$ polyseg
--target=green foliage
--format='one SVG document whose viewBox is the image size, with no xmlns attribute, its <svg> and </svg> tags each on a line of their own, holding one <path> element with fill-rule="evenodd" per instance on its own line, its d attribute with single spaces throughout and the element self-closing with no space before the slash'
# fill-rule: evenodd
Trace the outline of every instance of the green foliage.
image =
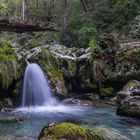
<svg viewBox="0 0 140 140">
<path fill-rule="evenodd" d="M 135 19 L 130 21 L 129 25 L 126 25 L 124 29 L 123 28 L 125 35 L 127 35 L 127 37 L 133 38 L 139 40 L 140 40 L 140 14 L 136 16 Z"/>
<path fill-rule="evenodd" d="M 132 51 L 127 50 L 117 53 L 115 57 L 116 59 L 116 63 L 119 63 L 125 61 L 123 60 L 135 63 L 138 65 L 140 65 L 140 48 L 136 48 L 138 49 L 133 50 L 135 51 L 131 50 Z"/>
<path fill-rule="evenodd" d="M 127 24 L 129 20 L 133 19 L 133 17 L 137 14 L 138 10 L 138 6 L 136 1 L 134 0 L 118 0 L 113 6 L 112 13 L 114 25 L 117 27 L 123 27 L 121 26 Z"/>
<path fill-rule="evenodd" d="M 20 8 L 21 2 L 20 4 L 21 0 L 1 0 L 0 5 L 0 16 L 12 19 L 19 19 L 20 17 Z"/>
<path fill-rule="evenodd" d="M 120 32 L 125 35 L 129 33 L 125 30 L 128 30 L 128 32 L 130 28 L 125 28 L 123 31 L 122 29 L 128 25 L 133 19 L 139 15 L 140 5 L 139 1 L 137 0 L 94 0 L 94 4 L 92 0 L 88 0 L 88 12 L 84 12 L 83 8 L 79 0 L 76 0 L 72 1 L 72 10 L 71 8 L 69 12 L 68 23 L 66 29 L 64 29 L 64 17 L 67 15 L 66 10 L 65 2 L 60 0 L 54 0 L 56 1 L 48 0 L 42 0 L 38 1 L 34 0 L 29 0 L 31 1 L 27 1 L 27 18 L 32 20 L 41 21 L 49 21 L 57 23 L 58 25 L 61 29 L 60 33 L 56 34 L 55 34 L 55 39 L 61 43 L 69 47 L 88 47 L 91 40 L 95 39 L 103 33 L 107 31 L 110 32 L 116 30 Z M 12 19 L 21 19 L 21 0 L 1 0 L 0 7 L 0 16 L 6 17 Z M 137 23 L 134 25 L 132 24 L 133 27 L 131 33 L 133 38 L 139 38 L 139 20 L 136 20 Z M 51 38 L 54 38 L 53 34 L 49 34 Z M 135 30 L 136 35 L 133 35 L 133 30 Z"/>
<path fill-rule="evenodd" d="M 90 60 L 91 62 L 95 60 L 96 59 L 98 55 L 101 50 L 101 49 L 98 44 L 98 41 L 94 39 L 92 39 L 91 41 L 90 39 L 89 46 L 91 49 L 91 53 Z"/>
<path fill-rule="evenodd" d="M 102 82 L 104 82 L 106 78 L 105 79 L 104 70 L 105 70 L 107 65 L 106 65 L 105 61 L 104 61 L 100 59 L 97 59 L 93 61 L 93 71 L 94 79 L 98 84 L 101 88 Z"/>
<path fill-rule="evenodd" d="M 104 96 L 109 96 L 113 95 L 114 89 L 113 87 L 110 87 L 106 88 L 101 88 L 100 91 L 100 95 L 106 97 Z"/>
<path fill-rule="evenodd" d="M 97 40 L 93 39 L 91 39 L 89 43 L 89 47 L 93 48 L 93 49 L 97 47 L 98 43 L 97 44 Z"/>
<path fill-rule="evenodd" d="M 124 92 L 126 89 L 126 91 L 130 89 L 135 87 L 136 85 L 134 83 L 128 82 L 123 88 Z"/>
<path fill-rule="evenodd" d="M 8 87 L 12 82 L 13 80 L 18 78 L 19 76 L 19 69 L 17 57 L 14 51 L 11 46 L 5 43 L 2 43 L 1 41 L 0 46 L 0 82 L 3 88 L 8 88 Z"/>
<path fill-rule="evenodd" d="M 127 138 L 122 136 L 118 133 L 113 131 L 106 128 L 100 127 L 94 127 L 80 126 L 70 123 L 63 123 L 52 126 L 44 127 L 41 132 L 39 137 L 38 140 L 44 140 L 48 139 L 48 138 L 52 140 L 63 139 L 69 140 L 71 139 L 80 140 L 78 139 L 85 140 L 119 140 L 124 139 L 122 140 L 127 140 Z"/>
<path fill-rule="evenodd" d="M 60 71 L 58 67 L 59 64 L 56 58 L 46 49 L 42 49 L 42 50 L 39 56 L 38 62 L 39 64 L 43 69 L 49 78 L 51 82 L 51 84 L 53 87 L 54 88 L 55 88 L 57 93 L 64 95 L 62 96 L 67 96 L 67 90 L 64 83 L 64 79 L 63 76 Z"/>
<path fill-rule="evenodd" d="M 3 106 L 3 102 L 1 100 L 0 102 L 0 108 L 4 107 Z"/>
<path fill-rule="evenodd" d="M 48 133 L 53 134 L 52 139 L 52 140 L 56 140 L 62 138 L 73 139 L 77 139 L 79 137 L 87 139 L 91 139 L 92 140 L 92 134 L 91 136 L 90 131 L 86 130 L 83 128 L 79 126 L 69 123 L 64 123 L 57 125 L 55 127 L 51 127 L 47 129 Z"/>
<path fill-rule="evenodd" d="M 95 25 L 91 25 L 93 26 L 85 26 L 81 27 L 81 28 L 78 32 L 79 43 L 80 41 L 81 43 L 83 46 L 83 47 L 87 47 L 90 42 L 91 44 L 91 40 L 93 44 L 93 41 L 96 36 L 97 31 Z"/>
</svg>

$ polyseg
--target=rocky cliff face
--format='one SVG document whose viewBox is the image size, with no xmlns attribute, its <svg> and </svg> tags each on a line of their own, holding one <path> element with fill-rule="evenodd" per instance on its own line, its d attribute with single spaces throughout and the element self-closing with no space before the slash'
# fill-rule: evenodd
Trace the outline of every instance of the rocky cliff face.
<svg viewBox="0 0 140 140">
<path fill-rule="evenodd" d="M 30 53 L 31 58 L 28 59 L 32 61 L 37 61 L 42 67 L 50 78 L 52 83 L 53 87 L 55 87 L 57 92 L 67 96 L 70 92 L 98 92 L 98 87 L 103 96 L 110 95 L 115 92 L 113 89 L 113 85 L 115 87 L 117 83 L 121 83 L 123 87 L 123 83 L 125 83 L 131 79 L 139 79 L 139 69 L 140 59 L 139 61 L 140 43 L 138 42 L 132 42 L 128 43 L 120 44 L 117 49 L 113 53 L 114 49 L 109 47 L 103 48 L 99 45 L 100 51 L 96 52 L 96 58 L 94 55 L 92 48 L 82 49 L 84 48 L 68 48 L 62 45 L 57 44 L 49 45 L 51 46 L 40 47 L 38 53 L 34 53 L 33 49 Z M 112 89 L 110 94 L 110 90 L 107 89 Z"/>
<path fill-rule="evenodd" d="M 37 63 L 41 66 L 44 71 L 48 76 L 51 84 L 55 92 L 60 98 L 64 98 L 70 95 L 70 93 L 81 93 L 79 94 L 88 93 L 100 93 L 100 97 L 110 97 L 114 96 L 116 91 L 120 88 L 127 82 L 132 79 L 136 79 L 139 80 L 140 74 L 140 42 L 133 42 L 120 44 L 110 40 L 111 39 L 105 39 L 100 41 L 96 46 L 85 49 L 83 48 L 68 48 L 62 45 L 56 43 L 49 45 L 42 45 L 37 47 L 21 48 L 14 47 L 15 52 L 14 56 L 16 61 L 11 62 L 17 62 L 14 66 L 18 66 L 19 63 L 21 63 L 22 74 L 19 73 L 19 76 L 23 77 L 22 75 L 26 65 L 22 63 L 24 59 L 28 59 L 28 61 Z M 12 70 L 12 67 L 9 67 L 9 70 Z M 19 89 L 18 85 L 15 89 Z M 10 57 L 9 60 L 14 57 Z M 7 76 L 12 78 L 13 74 L 12 76 Z M 4 56 L 8 54 L 4 54 Z M 17 79 L 16 77 L 13 79 Z"/>
</svg>

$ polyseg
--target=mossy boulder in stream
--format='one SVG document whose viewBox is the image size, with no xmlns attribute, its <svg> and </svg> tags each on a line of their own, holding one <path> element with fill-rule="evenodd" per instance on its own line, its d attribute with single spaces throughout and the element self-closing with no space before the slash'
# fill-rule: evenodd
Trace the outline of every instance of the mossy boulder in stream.
<svg viewBox="0 0 140 140">
<path fill-rule="evenodd" d="M 123 88 L 123 90 L 117 93 L 117 104 L 118 102 L 117 114 L 120 115 L 132 117 L 135 117 L 140 118 L 140 81 L 134 80 L 132 80 L 128 82 Z"/>
<path fill-rule="evenodd" d="M 127 140 L 127 138 L 122 136 L 119 134 L 113 131 L 106 128 L 99 127 L 89 128 L 88 128 L 84 126 L 80 126 L 70 123 L 62 123 L 60 124 L 47 126 L 43 128 L 38 138 L 38 140 L 58 140 L 62 139 L 67 140 Z"/>
</svg>

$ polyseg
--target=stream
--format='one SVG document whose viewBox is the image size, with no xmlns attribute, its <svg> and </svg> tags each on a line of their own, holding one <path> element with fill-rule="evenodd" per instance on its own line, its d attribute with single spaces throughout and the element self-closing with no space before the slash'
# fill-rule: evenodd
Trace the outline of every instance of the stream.
<svg viewBox="0 0 140 140">
<path fill-rule="evenodd" d="M 71 106 L 64 106 L 58 105 L 60 106 L 52 107 L 51 106 L 45 107 L 47 106 L 41 107 L 33 107 L 27 108 L 29 107 L 15 109 L 14 114 L 18 114 L 24 118 L 23 121 L 17 122 L 0 122 L 0 138 L 10 138 L 5 140 L 36 140 L 39 133 L 43 127 L 44 126 L 50 123 L 67 122 L 72 122 L 77 124 L 81 124 L 89 126 L 101 126 L 106 127 L 110 129 L 114 129 L 115 131 L 119 131 L 119 133 L 127 137 L 132 140 L 139 140 L 140 136 L 140 120 L 132 118 L 126 117 L 117 116 L 115 113 L 116 109 L 115 107 L 105 106 L 97 106 L 91 107 L 85 108 L 87 107 Z"/>
</svg>

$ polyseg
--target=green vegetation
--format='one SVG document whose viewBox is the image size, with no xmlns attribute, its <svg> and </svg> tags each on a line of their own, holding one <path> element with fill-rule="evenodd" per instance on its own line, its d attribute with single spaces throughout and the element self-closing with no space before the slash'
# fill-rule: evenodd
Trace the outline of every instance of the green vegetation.
<svg viewBox="0 0 140 140">
<path fill-rule="evenodd" d="M 85 0 L 85 6 L 83 6 L 80 0 L 69 1 L 53 0 L 43 0 L 39 1 L 31 0 L 25 3 L 27 8 L 25 13 L 27 20 L 43 21 L 48 21 L 57 23 L 61 30 L 59 33 L 53 34 L 53 37 L 63 44 L 69 47 L 88 47 L 90 42 L 99 38 L 103 34 L 107 32 L 109 33 L 115 31 L 120 33 L 120 38 L 122 34 L 126 37 L 137 39 L 139 39 L 139 26 L 140 4 L 138 0 L 93 0 L 95 1 L 89 0 Z M 22 10 L 21 7 L 22 2 L 19 0 L 12 1 L 2 0 L 0 4 L 0 16 L 8 18 L 11 20 L 18 20 L 22 18 L 20 14 Z M 49 33 L 48 36 L 52 36 L 52 33 Z"/>
<path fill-rule="evenodd" d="M 101 88 L 100 90 L 100 94 L 102 97 L 111 96 L 112 96 L 114 92 L 114 88 L 113 87 L 110 87 L 106 88 Z"/>
<path fill-rule="evenodd" d="M 39 64 L 43 69 L 49 78 L 51 82 L 51 84 L 58 94 L 60 94 L 64 96 L 67 96 L 67 90 L 65 86 L 65 84 L 63 76 L 60 71 L 58 67 L 59 65 L 59 64 L 56 58 L 46 49 L 42 49 L 41 53 L 39 55 L 38 62 Z"/>
<path fill-rule="evenodd" d="M 0 82 L 2 87 L 4 88 L 8 88 L 8 87 L 12 82 L 12 81 L 17 79 L 20 75 L 20 71 L 18 63 L 17 56 L 12 48 L 13 47 L 5 43 L 0 42 Z"/>
<path fill-rule="evenodd" d="M 134 83 L 128 82 L 123 88 L 124 91 L 127 90 L 125 91 L 130 90 L 136 86 Z"/>
<path fill-rule="evenodd" d="M 118 140 L 122 139 L 124 140 L 128 139 L 115 132 L 106 128 L 100 127 L 94 127 L 90 128 L 86 126 L 80 126 L 70 123 L 61 123 L 56 125 L 44 127 L 41 132 L 39 136 L 38 140 L 45 140 L 49 138 L 49 139 L 54 140 L 60 139 L 64 139 L 68 140 L 71 139 L 92 140 L 111 140 L 116 139 L 114 140 Z"/>
</svg>

